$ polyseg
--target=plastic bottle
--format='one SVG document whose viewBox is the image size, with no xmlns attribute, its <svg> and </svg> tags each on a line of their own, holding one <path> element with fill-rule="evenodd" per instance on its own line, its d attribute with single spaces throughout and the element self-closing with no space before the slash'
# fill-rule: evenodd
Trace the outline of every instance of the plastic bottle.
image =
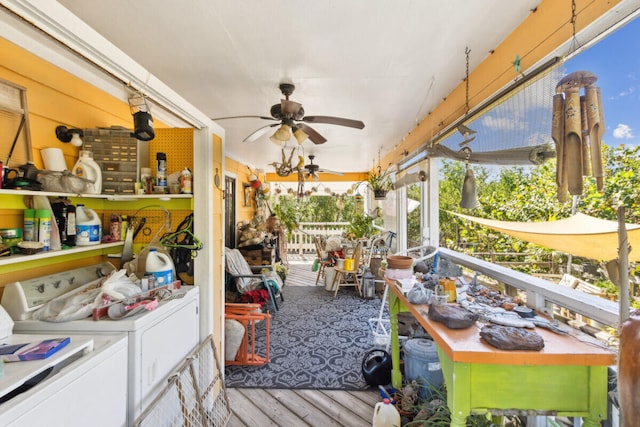
<svg viewBox="0 0 640 427">
<path fill-rule="evenodd" d="M 67 246 L 72 247 L 76 246 L 76 207 L 72 203 L 67 200 L 66 209 L 66 240 L 62 243 Z"/>
<path fill-rule="evenodd" d="M 23 241 L 37 241 L 36 221 L 35 214 L 35 209 L 24 209 L 23 232 Z"/>
<path fill-rule="evenodd" d="M 67 237 L 67 207 L 65 203 L 64 199 L 60 198 L 55 200 L 51 202 L 51 205 L 55 220 L 58 230 L 61 244 L 65 244 Z"/>
<path fill-rule="evenodd" d="M 191 194 L 192 192 L 192 175 L 191 171 L 187 168 L 185 168 L 181 173 L 180 179 L 180 183 L 181 193 L 186 194 Z"/>
<path fill-rule="evenodd" d="M 37 224 L 38 236 L 38 241 L 43 244 L 43 251 L 47 251 L 50 249 L 51 237 L 51 223 L 52 219 L 51 215 L 51 211 L 47 209 L 37 209 L 35 215 Z"/>
<path fill-rule="evenodd" d="M 384 398 L 382 402 L 379 402 L 375 405 L 372 426 L 375 427 L 401 427 L 401 418 L 399 413 L 395 407 L 393 406 L 388 398 Z"/>
<path fill-rule="evenodd" d="M 82 204 L 78 204 L 76 211 L 76 244 L 79 246 L 95 245 L 101 243 L 102 228 L 100 219 L 96 213 L 96 212 L 91 209 L 87 208 Z"/>
<path fill-rule="evenodd" d="M 79 154 L 79 158 L 72 170 L 72 174 L 89 180 L 93 182 L 93 185 L 88 185 L 85 191 L 90 194 L 100 194 L 102 191 L 102 175 L 100 167 L 93 159 L 93 152 L 85 150 L 80 150 Z"/>
<path fill-rule="evenodd" d="M 159 151 L 156 155 L 156 186 L 166 189 L 167 185 L 167 167 L 166 154 Z"/>
<path fill-rule="evenodd" d="M 155 248 L 150 248 L 146 258 L 145 267 L 145 275 L 150 274 L 154 276 L 155 287 L 160 287 L 173 283 L 173 268 L 174 270 L 173 262 L 169 256 L 159 251 Z"/>
<path fill-rule="evenodd" d="M 120 240 L 125 240 L 127 232 L 129 227 L 129 223 L 127 215 L 122 215 L 121 220 L 121 225 Z"/>
<path fill-rule="evenodd" d="M 121 237 L 121 225 L 122 227 L 120 216 L 116 214 L 111 215 L 110 226 L 110 235 L 113 241 L 118 241 L 122 240 Z"/>
</svg>

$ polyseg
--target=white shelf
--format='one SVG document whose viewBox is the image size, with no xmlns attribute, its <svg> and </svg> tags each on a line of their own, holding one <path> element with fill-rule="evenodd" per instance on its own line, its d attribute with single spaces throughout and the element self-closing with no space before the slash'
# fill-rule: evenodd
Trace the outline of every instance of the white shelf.
<svg viewBox="0 0 640 427">
<path fill-rule="evenodd" d="M 53 251 L 40 252 L 32 255 L 15 254 L 5 257 L 0 257 L 0 266 L 32 261 L 42 259 L 52 258 L 77 253 L 83 253 L 91 251 L 101 250 L 125 245 L 123 240 L 118 242 L 107 243 L 88 246 L 77 246 L 73 248 Z"/>
<path fill-rule="evenodd" d="M 41 191 L 23 190 L 0 189 L 0 195 L 30 195 L 34 196 L 38 195 L 52 197 L 58 197 L 63 196 L 70 197 L 93 198 L 110 200 L 115 201 L 134 201 L 142 199 L 158 199 L 162 200 L 177 199 L 189 199 L 194 196 L 191 194 L 153 194 L 135 195 L 113 194 L 79 194 Z"/>
</svg>

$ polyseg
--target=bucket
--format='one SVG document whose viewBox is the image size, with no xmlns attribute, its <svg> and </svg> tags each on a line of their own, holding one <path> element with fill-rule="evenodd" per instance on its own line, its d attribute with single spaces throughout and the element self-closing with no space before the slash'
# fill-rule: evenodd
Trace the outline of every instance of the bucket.
<svg viewBox="0 0 640 427">
<path fill-rule="evenodd" d="M 156 248 L 150 248 L 145 263 L 145 274 L 153 274 L 155 281 L 155 286 L 160 287 L 173 283 L 173 268 L 174 270 L 173 262 L 169 256 L 157 250 Z"/>
<path fill-rule="evenodd" d="M 95 211 L 86 207 L 82 204 L 78 204 L 76 210 L 76 246 L 82 246 L 95 245 L 101 243 L 102 228 L 100 219 Z"/>
<path fill-rule="evenodd" d="M 335 272 L 334 267 L 325 267 L 324 271 L 325 289 L 325 290 L 329 291 L 333 291 L 336 289 L 332 287 L 332 286 L 335 275 Z"/>
<path fill-rule="evenodd" d="M 344 269 L 348 271 L 352 271 L 354 268 L 354 259 L 352 258 L 346 258 L 344 261 Z"/>
<path fill-rule="evenodd" d="M 345 260 L 341 258 L 337 258 L 339 259 L 336 259 L 336 267 L 342 269 L 344 269 L 345 265 Z"/>
<path fill-rule="evenodd" d="M 86 150 L 80 150 L 80 156 L 74 167 L 73 166 L 72 174 L 86 179 L 93 182 L 93 184 L 87 185 L 86 192 L 90 194 L 100 194 L 102 191 L 102 173 L 100 167 L 93 159 L 93 153 Z"/>
<path fill-rule="evenodd" d="M 420 397 L 429 399 L 436 391 L 442 387 L 444 381 L 439 359 L 437 352 L 435 343 L 431 340 L 422 338 L 408 340 L 404 345 L 404 362 L 405 376 L 408 382 L 415 380 L 420 384 L 420 389 L 419 393 Z"/>
</svg>

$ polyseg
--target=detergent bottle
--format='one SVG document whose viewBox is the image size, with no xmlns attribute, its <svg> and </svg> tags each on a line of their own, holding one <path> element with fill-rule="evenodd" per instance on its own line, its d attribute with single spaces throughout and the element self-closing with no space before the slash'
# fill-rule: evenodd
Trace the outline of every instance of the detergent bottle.
<svg viewBox="0 0 640 427">
<path fill-rule="evenodd" d="M 173 273 L 174 269 L 173 262 L 170 257 L 166 254 L 158 251 L 157 248 L 150 248 L 146 256 L 145 267 L 145 275 L 150 274 L 154 276 L 154 282 L 156 287 L 166 286 L 173 282 Z"/>
<path fill-rule="evenodd" d="M 91 209 L 87 208 L 82 204 L 78 204 L 76 208 L 76 246 L 82 246 L 95 245 L 101 243 L 102 227 L 100 219 L 96 212 Z"/>
<path fill-rule="evenodd" d="M 102 191 L 102 173 L 98 164 L 94 161 L 92 151 L 80 150 L 79 154 L 79 158 L 72 170 L 73 175 L 81 177 L 93 182 L 91 185 L 87 185 L 86 192 L 90 194 L 100 194 Z"/>
<path fill-rule="evenodd" d="M 391 404 L 390 399 L 386 398 L 381 402 L 378 402 L 375 406 L 372 427 L 401 427 L 401 418 L 399 413 L 395 407 Z"/>
</svg>

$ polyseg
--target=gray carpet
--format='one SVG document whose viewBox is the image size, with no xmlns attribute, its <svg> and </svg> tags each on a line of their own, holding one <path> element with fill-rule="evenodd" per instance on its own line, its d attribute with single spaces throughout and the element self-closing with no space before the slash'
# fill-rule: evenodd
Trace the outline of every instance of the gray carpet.
<svg viewBox="0 0 640 427">
<path fill-rule="evenodd" d="M 336 298 L 322 286 L 312 287 L 284 287 L 285 302 L 279 304 L 282 308 L 272 316 L 271 331 L 271 363 L 258 367 L 229 366 L 225 368 L 225 382 L 227 387 L 309 389 L 363 390 L 369 388 L 360 372 L 363 356 L 373 348 L 373 335 L 369 326 L 369 318 L 378 318 L 381 299 L 365 300 L 360 298 L 352 287 L 341 289 Z M 261 330 L 255 335 L 259 341 L 258 349 L 264 349 L 264 326 L 261 321 L 257 326 Z M 384 317 L 388 319 L 386 309 Z"/>
</svg>

